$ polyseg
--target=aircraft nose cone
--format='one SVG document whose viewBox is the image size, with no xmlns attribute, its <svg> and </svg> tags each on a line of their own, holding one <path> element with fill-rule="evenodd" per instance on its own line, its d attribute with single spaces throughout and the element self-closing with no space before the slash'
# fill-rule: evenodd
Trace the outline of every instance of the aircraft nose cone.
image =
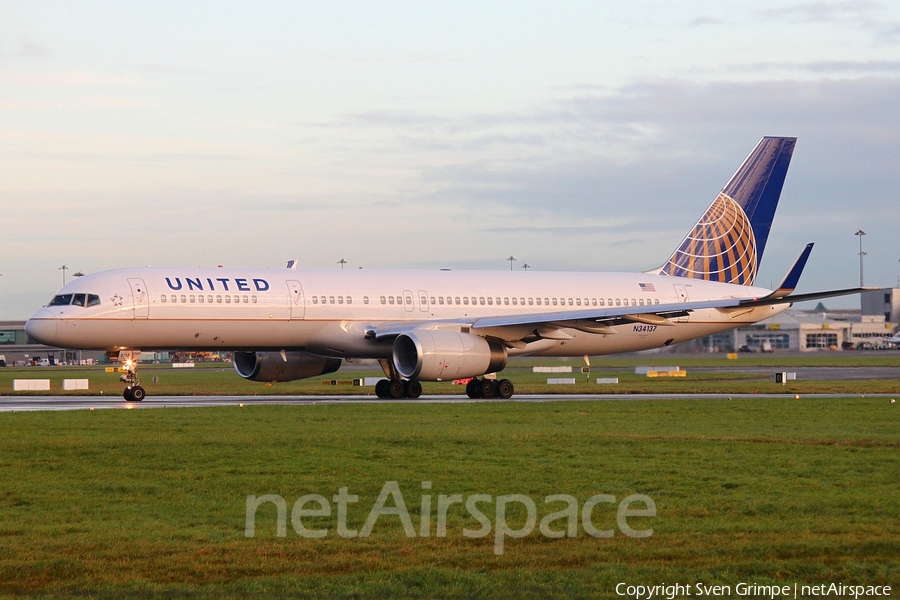
<svg viewBox="0 0 900 600">
<path fill-rule="evenodd" d="M 28 319 L 25 325 L 25 331 L 29 338 L 46 345 L 53 345 L 56 339 L 57 333 L 57 321 L 54 314 L 44 308 L 35 313 L 32 317 Z"/>
</svg>

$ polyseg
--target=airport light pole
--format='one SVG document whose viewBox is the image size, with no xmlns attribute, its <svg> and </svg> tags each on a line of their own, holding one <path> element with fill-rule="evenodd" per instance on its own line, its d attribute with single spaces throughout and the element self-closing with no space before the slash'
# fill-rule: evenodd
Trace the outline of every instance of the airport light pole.
<svg viewBox="0 0 900 600">
<path fill-rule="evenodd" d="M 347 264 L 347 261 L 344 259 L 342 258 L 338 261 L 336 262 L 341 265 L 341 269 L 343 269 L 345 264 Z"/>
<path fill-rule="evenodd" d="M 66 282 L 66 272 L 68 269 L 67 264 L 66 266 L 65 264 L 60 267 L 57 269 L 62 271 L 63 273 L 63 286 L 65 286 Z"/>
<path fill-rule="evenodd" d="M 513 262 L 517 260 L 513 255 L 510 255 L 506 260 L 510 262 L 510 271 L 514 270 L 513 269 Z"/>
<path fill-rule="evenodd" d="M 860 229 L 853 235 L 859 236 L 859 246 L 860 268 L 860 287 L 864 287 L 864 257 L 867 253 L 864 252 L 862 248 L 862 243 L 863 237 L 867 233 Z"/>
<path fill-rule="evenodd" d="M 532 266 L 527 263 L 523 263 L 522 268 L 527 271 L 527 270 Z"/>
</svg>

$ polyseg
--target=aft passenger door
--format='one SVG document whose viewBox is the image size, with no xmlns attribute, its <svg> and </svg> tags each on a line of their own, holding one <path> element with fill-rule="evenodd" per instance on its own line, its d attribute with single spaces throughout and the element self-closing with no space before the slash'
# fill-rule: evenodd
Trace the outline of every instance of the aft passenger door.
<svg viewBox="0 0 900 600">
<path fill-rule="evenodd" d="M 687 291 L 684 285 L 680 284 L 674 284 L 674 288 L 676 292 L 677 300 L 680 303 L 688 302 L 689 299 Z M 689 321 L 689 316 L 684 316 L 676 318 L 676 322 L 685 323 Z"/>
<path fill-rule="evenodd" d="M 147 319 L 149 315 L 149 296 L 143 279 L 139 278 L 129 278 L 128 282 L 131 289 L 133 300 L 133 317 L 137 319 Z"/>
<path fill-rule="evenodd" d="M 303 319 L 305 315 L 305 304 L 303 291 L 299 281 L 295 280 L 288 280 L 287 285 L 289 290 L 291 313 L 291 319 Z"/>
<path fill-rule="evenodd" d="M 423 290 L 418 290 L 419 304 L 419 310 L 426 313 L 429 309 L 429 302 L 427 292 Z"/>
</svg>

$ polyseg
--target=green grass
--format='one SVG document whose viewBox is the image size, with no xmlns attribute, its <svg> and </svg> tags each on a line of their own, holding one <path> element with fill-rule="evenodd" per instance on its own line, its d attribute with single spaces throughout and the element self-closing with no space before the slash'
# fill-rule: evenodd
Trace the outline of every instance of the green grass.
<svg viewBox="0 0 900 600">
<path fill-rule="evenodd" d="M 119 596 L 266 597 L 615 597 L 615 583 L 706 582 L 895 584 L 900 578 L 900 470 L 900 406 L 880 397 L 829 400 L 656 401 L 465 404 L 257 406 L 198 409 L 119 410 L 0 414 L 0 594 Z M 632 518 L 635 528 L 653 527 L 652 537 L 597 539 L 585 535 L 557 540 L 536 535 L 508 540 L 503 555 L 493 553 L 493 538 L 463 538 L 461 529 L 478 525 L 458 504 L 450 513 L 447 537 L 406 538 L 397 517 L 383 517 L 369 538 L 342 539 L 334 534 L 334 518 L 307 519 L 311 526 L 331 528 L 326 539 L 303 539 L 288 524 L 287 537 L 276 537 L 273 506 L 259 508 L 256 538 L 244 537 L 246 495 L 279 494 L 290 504 L 307 492 L 330 497 L 345 486 L 361 500 L 350 508 L 349 527 L 360 528 L 385 481 L 398 481 L 417 526 L 421 494 L 463 494 L 524 494 L 537 501 L 538 519 L 560 506 L 544 507 L 546 494 L 572 494 L 581 504 L 594 494 L 648 494 L 657 504 L 657 517 Z M 602 504 L 593 513 L 597 525 L 615 526 L 614 508 Z M 431 491 L 423 492 L 421 481 L 432 481 Z"/>
</svg>

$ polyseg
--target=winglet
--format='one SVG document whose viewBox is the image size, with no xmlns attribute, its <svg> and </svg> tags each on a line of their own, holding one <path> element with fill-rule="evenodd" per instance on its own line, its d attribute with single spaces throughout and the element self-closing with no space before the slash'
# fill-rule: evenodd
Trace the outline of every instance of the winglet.
<svg viewBox="0 0 900 600">
<path fill-rule="evenodd" d="M 811 253 L 814 243 L 808 243 L 793 265 L 778 288 L 768 297 L 773 298 L 782 298 L 792 293 L 796 288 L 803 270 Z"/>
</svg>

